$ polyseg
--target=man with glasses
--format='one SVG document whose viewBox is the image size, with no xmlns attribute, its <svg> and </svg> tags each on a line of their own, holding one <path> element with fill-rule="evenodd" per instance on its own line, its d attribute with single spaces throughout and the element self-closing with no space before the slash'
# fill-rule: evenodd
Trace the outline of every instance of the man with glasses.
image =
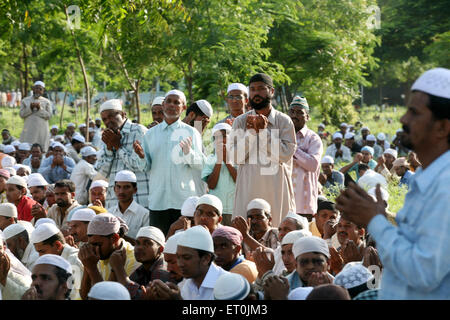
<svg viewBox="0 0 450 320">
<path fill-rule="evenodd" d="M 230 114 L 225 118 L 219 121 L 218 123 L 227 123 L 232 126 L 234 119 L 241 115 L 245 113 L 245 108 L 248 102 L 248 92 L 247 87 L 240 83 L 233 83 L 228 86 L 227 91 L 227 96 L 226 100 Z"/>
</svg>

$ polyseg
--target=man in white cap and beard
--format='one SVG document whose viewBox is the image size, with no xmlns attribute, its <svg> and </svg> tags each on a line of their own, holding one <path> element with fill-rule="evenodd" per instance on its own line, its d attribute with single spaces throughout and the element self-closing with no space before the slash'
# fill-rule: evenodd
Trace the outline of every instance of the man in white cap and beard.
<svg viewBox="0 0 450 320">
<path fill-rule="evenodd" d="M 33 266 L 35 262 L 39 256 L 30 240 L 30 235 L 28 231 L 23 224 L 15 223 L 4 229 L 4 238 L 8 248 L 23 264 L 26 267 L 31 271 Z"/>
<path fill-rule="evenodd" d="M 84 205 L 89 203 L 87 187 L 97 174 L 97 171 L 93 168 L 97 160 L 97 152 L 93 147 L 87 146 L 81 149 L 82 158 L 75 166 L 69 179 L 75 183 L 75 198 L 79 204 Z"/>
<path fill-rule="evenodd" d="M 20 137 L 20 142 L 27 142 L 31 144 L 38 143 L 43 147 L 43 150 L 47 151 L 49 144 L 50 135 L 48 122 L 52 115 L 52 106 L 50 101 L 43 97 L 45 85 L 42 81 L 36 81 L 32 87 L 33 95 L 25 98 L 21 101 L 20 117 L 24 119 L 24 123 L 23 130 Z"/>
<path fill-rule="evenodd" d="M 351 156 L 351 152 L 349 148 L 342 144 L 343 137 L 341 133 L 337 132 L 332 135 L 333 140 L 333 144 L 327 147 L 325 154 L 326 155 L 330 156 L 333 158 L 334 162 L 338 162 L 342 161 L 351 162 L 352 158 Z"/>
<path fill-rule="evenodd" d="M 75 211 L 72 215 L 69 222 L 70 227 L 69 230 L 70 234 L 73 238 L 78 248 L 89 242 L 88 241 L 87 228 L 89 223 L 96 215 L 95 211 L 91 209 L 87 208 L 82 208 Z"/>
<path fill-rule="evenodd" d="M 226 123 L 232 126 L 234 119 L 246 112 L 246 106 L 248 102 L 248 90 L 246 86 L 241 83 L 231 83 L 227 89 L 227 95 L 226 100 L 230 114 L 225 118 L 216 123 Z"/>
<path fill-rule="evenodd" d="M 148 200 L 150 192 L 149 185 L 149 173 L 137 170 L 135 163 L 139 161 L 138 156 L 134 153 L 133 144 L 136 141 L 142 142 L 147 129 L 142 125 L 133 123 L 127 118 L 126 114 L 123 110 L 121 101 L 117 99 L 112 99 L 103 103 L 100 108 L 100 113 L 102 120 L 106 127 L 102 134 L 102 139 L 103 143 L 99 154 L 99 158 L 95 166 L 96 170 L 105 177 L 109 178 L 109 186 L 107 192 L 106 204 L 107 208 L 113 207 L 118 203 L 114 191 L 114 178 L 119 171 L 129 169 L 135 172 L 137 179 L 138 191 L 135 198 L 140 205 L 147 208 L 149 204 Z"/>
<path fill-rule="evenodd" d="M 385 205 L 381 195 L 381 188 L 377 186 L 377 203 L 363 190 L 352 183 L 337 199 L 337 207 L 346 219 L 367 230 L 376 243 L 377 250 L 383 267 L 383 274 L 378 295 L 379 299 L 447 299 L 450 286 L 450 249 L 448 245 L 450 241 L 450 227 L 448 211 L 450 204 L 449 192 L 450 188 L 450 139 L 450 69 L 436 68 L 427 71 L 418 78 L 411 88 L 411 95 L 407 111 L 400 119 L 404 132 L 401 138 L 402 145 L 415 151 L 423 167 L 416 171 L 405 199 L 404 206 L 396 215 L 397 226 L 393 226 L 385 216 Z"/>
<path fill-rule="evenodd" d="M 186 98 L 183 92 L 176 90 L 167 91 L 163 104 L 164 110 L 164 120 L 161 124 L 149 129 L 142 142 L 136 141 L 134 145 L 136 154 L 141 158 L 138 167 L 130 167 L 129 169 L 134 171 L 137 169 L 150 174 L 150 188 L 151 192 L 149 197 L 150 225 L 160 228 L 166 235 L 171 224 L 177 220 L 181 215 L 180 211 L 183 203 L 188 196 L 202 196 L 202 190 L 197 190 L 196 177 L 199 177 L 206 157 L 202 152 L 202 142 L 200 133 L 194 128 L 186 124 L 180 120 L 181 113 L 186 109 Z"/>
</svg>

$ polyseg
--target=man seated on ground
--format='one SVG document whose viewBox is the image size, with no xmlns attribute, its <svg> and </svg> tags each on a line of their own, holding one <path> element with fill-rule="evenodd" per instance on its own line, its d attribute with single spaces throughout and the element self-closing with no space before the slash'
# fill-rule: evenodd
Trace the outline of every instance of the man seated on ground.
<svg viewBox="0 0 450 320">
<path fill-rule="evenodd" d="M 357 153 L 351 163 L 341 168 L 340 172 L 344 174 L 345 178 L 345 186 L 347 186 L 349 182 L 354 182 L 349 173 L 353 171 L 356 173 L 356 183 L 360 177 L 359 167 L 361 163 L 362 164 L 368 165 L 370 169 L 374 170 L 377 164 L 373 159 L 374 151 L 373 147 L 366 146 L 361 149 L 361 153 Z"/>
<path fill-rule="evenodd" d="M 329 146 L 328 147 L 325 153 L 325 155 L 331 156 L 334 160 L 334 162 L 347 161 L 351 161 L 351 152 L 349 148 L 342 144 L 343 135 L 339 132 L 337 132 L 333 134 L 333 144 Z"/>
<path fill-rule="evenodd" d="M 181 290 L 187 279 L 184 279 L 180 269 L 178 265 L 176 253 L 177 250 L 178 240 L 184 231 L 180 231 L 167 239 L 163 252 L 163 258 L 167 265 L 167 270 L 169 273 L 169 281 L 177 284 L 178 288 Z"/>
<path fill-rule="evenodd" d="M 22 263 L 25 267 L 31 271 L 35 263 L 39 256 L 29 238 L 29 234 L 25 227 L 22 224 L 16 223 L 9 226 L 3 230 L 4 238 L 8 248 Z"/>
<path fill-rule="evenodd" d="M 339 187 L 340 189 L 344 188 L 344 174 L 343 174 L 337 170 L 334 170 L 334 159 L 330 156 L 324 156 L 321 161 L 321 165 L 323 173 L 319 174 L 319 181 L 323 187 L 328 188 L 335 186 Z"/>
<path fill-rule="evenodd" d="M 0 204 L 8 202 L 6 195 L 6 183 L 9 178 L 10 178 L 10 172 L 4 169 L 0 169 Z"/>
<path fill-rule="evenodd" d="M 340 245 L 335 234 L 336 233 L 337 221 L 339 218 L 339 211 L 335 207 L 335 203 L 327 200 L 318 199 L 318 209 L 317 213 L 314 217 L 314 221 L 311 222 L 309 226 L 312 235 L 319 237 L 327 241 L 328 245 L 336 248 L 340 247 Z"/>
<path fill-rule="evenodd" d="M 172 223 L 166 236 L 166 240 L 167 239 L 176 233 L 180 232 L 189 228 L 195 224 L 194 215 L 196 210 L 197 204 L 199 197 L 195 196 L 191 196 L 185 200 L 182 206 L 181 211 L 181 215 L 178 220 Z"/>
<path fill-rule="evenodd" d="M 345 146 L 349 148 L 351 152 L 351 154 L 353 157 L 356 153 L 361 152 L 361 148 L 362 148 L 355 140 L 355 134 L 351 132 L 347 132 L 344 136 L 345 142 L 344 141 Z"/>
<path fill-rule="evenodd" d="M 395 173 L 393 169 L 393 164 L 397 157 L 397 151 L 393 149 L 389 148 L 384 151 L 383 155 L 380 156 L 377 161 L 378 163 L 374 170 L 376 172 L 381 174 L 387 179 L 392 178 L 394 173 Z"/>
<path fill-rule="evenodd" d="M 106 208 L 106 199 L 107 191 L 109 184 L 107 181 L 101 180 L 97 180 L 93 181 L 89 189 L 89 205 L 87 206 L 96 206 Z"/>
<path fill-rule="evenodd" d="M 221 226 L 220 222 L 222 221 L 222 212 L 223 208 L 221 200 L 217 197 L 209 194 L 205 194 L 199 198 L 197 202 L 197 206 L 194 215 L 194 222 L 196 226 L 201 225 L 205 226 L 209 230 L 211 234 L 219 227 Z"/>
<path fill-rule="evenodd" d="M 52 145 L 53 150 L 53 154 L 49 157 L 43 160 L 40 167 L 39 171 L 43 176 L 47 182 L 52 183 L 64 179 L 69 179 L 75 164 L 74 160 L 66 155 L 66 150 L 65 146 L 58 142 L 54 142 Z"/>
<path fill-rule="evenodd" d="M 0 204 L 0 230 L 4 231 L 7 227 L 13 224 L 17 223 L 17 219 L 18 215 L 17 209 L 15 205 L 10 203 L 3 203 L 5 204 Z"/>
<path fill-rule="evenodd" d="M 88 242 L 87 230 L 89 222 L 96 216 L 96 212 L 91 209 L 87 208 L 82 208 L 75 211 L 71 217 L 69 224 L 69 233 L 73 238 L 77 248 L 79 248 Z"/>
<path fill-rule="evenodd" d="M 372 147 L 374 150 L 373 158 L 376 159 L 383 153 L 383 150 L 380 145 L 376 144 L 376 137 L 373 135 L 371 134 L 367 136 L 366 141 L 366 146 Z"/>
<path fill-rule="evenodd" d="M 393 165 L 393 169 L 400 178 L 399 185 L 400 186 L 405 185 L 409 188 L 412 176 L 415 174 L 409 170 L 409 164 L 406 159 L 407 158 L 401 157 L 394 161 Z"/>
<path fill-rule="evenodd" d="M 75 198 L 80 205 L 85 205 L 89 202 L 87 188 L 90 183 L 91 183 L 93 178 L 97 175 L 97 171 L 93 168 L 97 160 L 97 153 L 95 149 L 89 146 L 85 146 L 81 150 L 82 159 L 78 161 L 74 168 L 70 177 L 70 179 L 74 182 L 76 187 L 75 192 Z"/>
<path fill-rule="evenodd" d="M 39 169 L 41 162 L 44 158 L 44 154 L 41 145 L 37 143 L 34 143 L 31 147 L 31 155 L 23 161 L 23 165 L 27 165 L 31 168 L 32 172 L 30 173 L 37 173 Z"/>
<path fill-rule="evenodd" d="M 6 183 L 6 194 L 8 201 L 16 206 L 18 214 L 17 218 L 20 220 L 31 221 L 33 218 L 32 212 L 32 208 L 37 202 L 30 198 L 26 196 L 27 192 L 27 184 L 24 178 L 17 176 L 11 176 Z"/>
</svg>

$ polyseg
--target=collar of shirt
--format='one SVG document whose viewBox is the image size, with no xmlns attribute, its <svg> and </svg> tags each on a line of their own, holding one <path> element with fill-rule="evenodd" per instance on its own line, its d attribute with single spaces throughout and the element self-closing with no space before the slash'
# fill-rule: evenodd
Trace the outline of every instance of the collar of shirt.
<svg viewBox="0 0 450 320">
<path fill-rule="evenodd" d="M 420 167 L 416 170 L 415 174 L 411 176 L 412 182 L 410 183 L 415 183 L 420 191 L 421 193 L 425 193 L 429 188 L 432 182 L 436 180 L 438 175 L 441 173 L 443 168 L 447 167 L 450 162 L 450 151 L 447 151 L 439 157 L 432 162 L 424 171 L 422 167 Z"/>
<path fill-rule="evenodd" d="M 160 124 L 162 130 L 168 129 L 167 128 L 172 130 L 180 127 L 181 123 L 181 121 L 179 117 L 175 122 L 169 125 L 165 120 Z"/>
<path fill-rule="evenodd" d="M 303 138 L 305 137 L 308 131 L 308 128 L 306 124 L 305 124 L 303 128 L 297 132 L 297 136 L 299 136 Z"/>
<path fill-rule="evenodd" d="M 135 199 L 132 202 L 126 210 L 122 213 L 119 206 L 119 202 L 117 205 L 114 210 L 117 213 L 123 215 L 129 211 L 133 213 L 136 213 L 138 210 L 138 204 Z"/>
<path fill-rule="evenodd" d="M 131 124 L 132 124 L 130 120 L 128 119 L 126 119 L 126 120 L 122 126 L 123 127 L 119 129 L 121 133 L 126 133 L 126 134 L 130 133 L 131 129 Z"/>
<path fill-rule="evenodd" d="M 212 262 L 207 273 L 200 287 L 210 288 L 213 289 L 217 280 L 221 273 L 220 267 L 217 266 L 213 263 Z"/>
<path fill-rule="evenodd" d="M 268 116 L 267 117 L 269 123 L 273 125 L 275 125 L 275 112 L 276 112 L 274 107 L 272 105 L 271 110 Z M 254 109 L 252 111 L 251 109 L 251 114 L 254 115 L 258 115 Z"/>
</svg>

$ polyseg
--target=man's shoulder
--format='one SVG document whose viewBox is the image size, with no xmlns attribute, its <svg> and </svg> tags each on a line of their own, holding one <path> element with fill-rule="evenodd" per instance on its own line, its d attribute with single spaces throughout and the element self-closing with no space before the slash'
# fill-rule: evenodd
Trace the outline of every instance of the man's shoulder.
<svg viewBox="0 0 450 320">
<path fill-rule="evenodd" d="M 144 135 L 148 130 L 145 126 L 141 124 L 135 123 L 130 122 L 130 130 L 131 132 L 138 131 L 142 132 Z"/>
</svg>

